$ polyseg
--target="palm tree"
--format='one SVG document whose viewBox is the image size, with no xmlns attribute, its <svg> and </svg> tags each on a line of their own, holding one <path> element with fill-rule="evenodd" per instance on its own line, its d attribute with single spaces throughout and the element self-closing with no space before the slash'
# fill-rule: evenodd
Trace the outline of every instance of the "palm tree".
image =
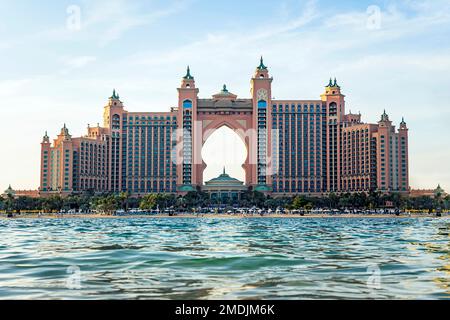
<svg viewBox="0 0 450 320">
<path fill-rule="evenodd" d="M 122 209 L 126 212 L 124 213 L 128 212 L 128 207 L 130 195 L 128 192 L 122 192 L 119 194 L 119 198 L 121 205 Z"/>
</svg>

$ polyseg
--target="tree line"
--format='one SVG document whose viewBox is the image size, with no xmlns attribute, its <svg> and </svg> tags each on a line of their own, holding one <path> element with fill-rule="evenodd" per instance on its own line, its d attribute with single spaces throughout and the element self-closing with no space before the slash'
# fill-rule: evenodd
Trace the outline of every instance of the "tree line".
<svg viewBox="0 0 450 320">
<path fill-rule="evenodd" d="M 450 210 L 450 197 L 437 194 L 434 198 L 426 196 L 412 198 L 397 193 L 387 194 L 382 194 L 378 192 L 362 193 L 331 194 L 321 197 L 304 196 L 300 195 L 291 197 L 272 197 L 256 191 L 248 191 L 243 193 L 239 201 L 228 200 L 222 201 L 211 199 L 207 193 L 200 191 L 194 191 L 182 196 L 171 194 L 149 194 L 142 197 L 132 197 L 129 193 L 95 195 L 91 194 L 73 195 L 64 198 L 58 195 L 40 198 L 22 197 L 15 198 L 11 195 L 0 197 L 0 211 L 13 212 L 19 213 L 23 211 L 56 212 L 74 210 L 78 212 L 89 212 L 94 211 L 110 214 L 118 210 L 128 211 L 132 208 L 138 208 L 144 210 L 165 210 L 170 209 L 176 211 L 192 212 L 195 208 L 218 207 L 241 207 L 246 208 L 255 207 L 274 210 L 283 208 L 292 210 L 297 209 L 309 210 L 313 208 L 334 209 L 359 209 L 363 210 L 390 207 L 405 210 L 414 210 L 431 211 L 437 209 Z"/>
</svg>

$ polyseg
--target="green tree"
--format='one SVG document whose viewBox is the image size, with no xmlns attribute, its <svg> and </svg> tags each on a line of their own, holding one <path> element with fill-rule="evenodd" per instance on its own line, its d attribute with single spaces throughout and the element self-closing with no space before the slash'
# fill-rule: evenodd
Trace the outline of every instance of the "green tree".
<svg viewBox="0 0 450 320">
<path fill-rule="evenodd" d="M 193 192 L 188 192 L 184 197 L 184 208 L 204 206 L 209 205 L 210 201 L 209 194 L 204 192 L 198 191 L 191 191 Z"/>
<path fill-rule="evenodd" d="M 112 215 L 120 206 L 120 201 L 118 197 L 114 195 L 109 195 L 109 196 L 97 198 L 95 202 L 94 203 L 94 208 L 99 212 L 105 214 Z"/>
<path fill-rule="evenodd" d="M 339 204 L 339 200 L 340 200 L 338 196 L 334 193 L 330 193 L 328 197 L 329 209 L 337 208 Z"/>
<path fill-rule="evenodd" d="M 293 200 L 292 205 L 292 209 L 298 210 L 300 209 L 304 209 L 307 204 L 309 204 L 309 202 L 302 196 L 296 196 Z"/>
<path fill-rule="evenodd" d="M 41 203 L 41 208 L 45 211 L 49 212 L 56 211 L 61 211 L 62 209 L 64 204 L 64 200 L 58 195 L 54 195 L 43 199 Z"/>
<path fill-rule="evenodd" d="M 129 201 L 130 195 L 128 192 L 121 192 L 119 195 L 119 200 L 122 211 L 123 209 L 126 212 L 128 212 L 129 205 Z"/>
<path fill-rule="evenodd" d="M 446 210 L 450 209 L 450 195 L 447 195 L 444 199 L 444 209 Z"/>
<path fill-rule="evenodd" d="M 23 211 L 30 210 L 34 210 L 39 207 L 38 202 L 39 200 L 34 198 L 23 196 L 13 199 L 13 204 L 12 206 L 16 213 L 19 213 Z"/>
<path fill-rule="evenodd" d="M 252 206 L 263 207 L 266 199 L 266 196 L 262 193 L 258 191 L 251 190 L 244 192 L 242 195 L 242 199 L 246 201 Z"/>
<path fill-rule="evenodd" d="M 152 210 L 156 208 L 158 201 L 158 195 L 156 194 L 148 194 L 144 196 L 141 201 L 139 207 L 142 210 Z"/>
<path fill-rule="evenodd" d="M 381 205 L 381 194 L 380 192 L 370 191 L 368 196 L 368 200 L 369 208 L 373 209 L 375 208 L 379 208 Z"/>
</svg>

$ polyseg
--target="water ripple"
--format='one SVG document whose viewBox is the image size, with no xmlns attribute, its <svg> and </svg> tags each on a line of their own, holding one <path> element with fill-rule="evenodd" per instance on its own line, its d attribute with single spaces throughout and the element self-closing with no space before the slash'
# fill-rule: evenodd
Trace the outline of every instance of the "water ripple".
<svg viewBox="0 0 450 320">
<path fill-rule="evenodd" d="M 450 270 L 449 219 L 215 219 L 80 219 L 0 220 L 0 299 L 317 299 L 450 299 Z M 374 266 L 380 271 L 379 287 L 375 288 L 369 285 Z M 77 288 L 71 287 L 69 280 L 76 280 Z"/>
</svg>

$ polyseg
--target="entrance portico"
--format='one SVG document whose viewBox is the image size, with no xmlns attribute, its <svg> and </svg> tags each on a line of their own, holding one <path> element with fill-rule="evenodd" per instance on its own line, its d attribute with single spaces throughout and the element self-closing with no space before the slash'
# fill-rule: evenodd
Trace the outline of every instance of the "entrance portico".
<svg viewBox="0 0 450 320">
<path fill-rule="evenodd" d="M 223 174 L 218 177 L 206 182 L 204 186 L 202 187 L 202 191 L 207 192 L 212 200 L 217 200 L 223 202 L 230 201 L 228 200 L 236 201 L 240 200 L 242 193 L 246 192 L 248 189 L 243 182 L 229 176 L 226 172 L 224 167 Z"/>
</svg>

